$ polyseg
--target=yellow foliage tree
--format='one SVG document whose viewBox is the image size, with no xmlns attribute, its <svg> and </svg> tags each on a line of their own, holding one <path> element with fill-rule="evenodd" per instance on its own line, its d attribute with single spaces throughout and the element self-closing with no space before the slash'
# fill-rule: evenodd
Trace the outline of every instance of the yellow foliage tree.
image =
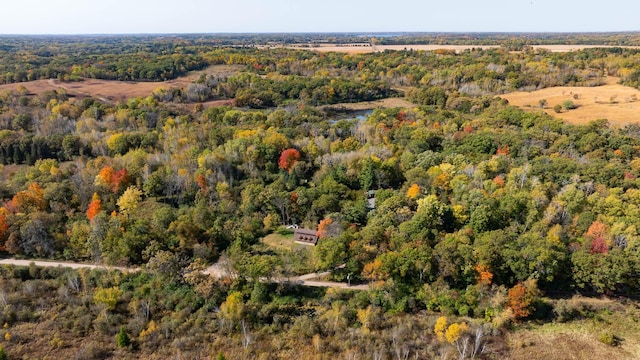
<svg viewBox="0 0 640 360">
<path fill-rule="evenodd" d="M 109 288 L 98 288 L 95 292 L 93 297 L 95 305 L 104 305 L 107 310 L 113 310 L 123 293 L 118 287 L 113 287 Z"/>
<path fill-rule="evenodd" d="M 456 342 L 464 332 L 468 330 L 468 327 L 465 322 L 459 323 L 461 324 L 455 323 L 451 324 L 447 329 L 445 333 L 445 337 L 448 343 L 452 344 Z"/>
<path fill-rule="evenodd" d="M 133 211 L 137 209 L 140 202 L 142 198 L 142 193 L 139 189 L 134 186 L 130 186 L 120 197 L 117 202 L 119 208 L 121 213 L 127 218 Z"/>
<path fill-rule="evenodd" d="M 160 330 L 160 328 L 154 320 L 151 320 L 148 325 L 147 328 L 148 329 L 143 329 L 140 334 L 140 337 L 143 338 L 147 336 Z"/>
<path fill-rule="evenodd" d="M 227 296 L 226 301 L 222 304 L 220 309 L 223 316 L 233 321 L 237 321 L 241 319 L 243 314 L 244 308 L 244 304 L 241 293 L 237 291 L 233 291 Z"/>
<path fill-rule="evenodd" d="M 434 331 L 437 336 L 439 341 L 444 342 L 445 338 L 444 334 L 445 334 L 447 323 L 447 318 L 444 316 L 438 318 L 434 327 Z"/>
</svg>

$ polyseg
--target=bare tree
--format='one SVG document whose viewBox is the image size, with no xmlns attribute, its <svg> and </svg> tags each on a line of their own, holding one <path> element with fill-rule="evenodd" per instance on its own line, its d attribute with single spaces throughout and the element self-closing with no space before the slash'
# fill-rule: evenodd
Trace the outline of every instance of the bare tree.
<svg viewBox="0 0 640 360">
<path fill-rule="evenodd" d="M 252 338 L 251 339 L 251 335 L 248 330 L 248 326 L 247 326 L 245 321 L 244 318 L 241 322 L 243 338 L 242 344 L 244 349 L 246 350 L 251 342 Z"/>
</svg>

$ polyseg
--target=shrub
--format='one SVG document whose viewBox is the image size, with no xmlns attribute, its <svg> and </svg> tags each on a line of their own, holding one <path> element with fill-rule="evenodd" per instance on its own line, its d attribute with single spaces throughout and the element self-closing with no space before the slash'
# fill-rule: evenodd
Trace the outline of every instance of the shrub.
<svg viewBox="0 0 640 360">
<path fill-rule="evenodd" d="M 612 334 L 608 332 L 604 332 L 606 333 L 602 333 L 599 337 L 599 341 L 603 343 L 604 344 L 611 346 L 615 346 L 617 345 L 617 341 L 616 337 Z"/>
</svg>

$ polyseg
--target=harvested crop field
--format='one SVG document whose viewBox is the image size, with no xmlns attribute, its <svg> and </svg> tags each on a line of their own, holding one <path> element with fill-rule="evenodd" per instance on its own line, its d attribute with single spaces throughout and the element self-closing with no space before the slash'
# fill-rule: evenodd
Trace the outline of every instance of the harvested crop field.
<svg viewBox="0 0 640 360">
<path fill-rule="evenodd" d="M 550 115 L 561 118 L 570 124 L 583 124 L 593 120 L 606 119 L 612 124 L 622 126 L 632 123 L 640 123 L 640 90 L 618 84 L 619 78 L 609 77 L 605 85 L 594 87 L 555 87 L 529 92 L 517 92 L 501 95 L 501 97 L 508 100 L 510 104 L 520 107 L 526 110 L 536 111 L 540 110 L 539 102 L 544 99 L 547 103 L 543 110 Z M 552 108 L 566 101 L 572 101 L 578 108 L 571 110 L 564 110 L 560 113 L 556 113 Z"/>
<path fill-rule="evenodd" d="M 145 97 L 151 94 L 153 90 L 160 88 L 185 87 L 197 79 L 203 74 L 210 75 L 229 75 L 240 70 L 242 66 L 215 65 L 203 70 L 191 72 L 189 75 L 172 80 L 161 82 L 136 82 L 94 79 L 85 79 L 84 81 L 72 82 L 62 82 L 56 79 L 46 80 L 39 80 L 28 82 L 0 85 L 0 91 L 10 90 L 11 91 L 16 90 L 22 86 L 26 88 L 30 94 L 37 95 L 49 90 L 64 89 L 72 96 L 83 97 L 91 96 L 105 102 L 114 103 L 118 101 L 125 101 L 130 98 L 137 97 Z"/>
<path fill-rule="evenodd" d="M 405 50 L 432 51 L 439 50 L 448 50 L 458 52 L 471 49 L 485 49 L 500 48 L 500 45 L 443 45 L 435 44 L 421 45 L 417 44 L 397 45 L 371 45 L 367 43 L 360 43 L 356 44 L 307 44 L 296 46 L 290 46 L 287 48 L 312 50 L 322 52 L 342 52 L 354 54 L 363 53 L 382 52 L 386 50 L 392 50 L 396 51 Z M 532 48 L 537 49 L 545 49 L 554 52 L 566 52 L 575 51 L 592 48 L 610 48 L 614 46 L 598 45 L 533 45 Z M 621 46 L 624 48 L 632 48 L 639 49 L 640 47 L 636 46 Z"/>
<path fill-rule="evenodd" d="M 473 48 L 480 48 L 484 49 L 497 48 L 501 46 L 495 45 L 478 45 L 474 46 L 462 45 L 382 45 L 376 45 L 372 46 L 368 44 L 323 44 L 318 46 L 309 45 L 299 46 L 291 46 L 287 48 L 312 50 L 322 52 L 342 52 L 355 54 L 358 53 L 365 53 L 382 52 L 386 50 L 400 51 L 403 50 L 418 50 L 425 51 L 446 50 L 450 50 L 458 52 Z"/>
</svg>

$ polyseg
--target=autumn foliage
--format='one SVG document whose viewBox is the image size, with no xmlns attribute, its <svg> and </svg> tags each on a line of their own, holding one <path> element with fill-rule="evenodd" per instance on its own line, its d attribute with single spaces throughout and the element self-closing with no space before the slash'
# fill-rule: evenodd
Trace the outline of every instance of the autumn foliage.
<svg viewBox="0 0 640 360">
<path fill-rule="evenodd" d="M 604 254 L 608 253 L 608 247 L 606 241 L 601 237 L 596 237 L 598 238 L 594 239 L 591 245 L 590 250 L 591 254 Z"/>
<path fill-rule="evenodd" d="M 489 267 L 486 265 L 476 264 L 474 268 L 478 274 L 478 281 L 480 284 L 487 285 L 491 285 L 493 277 L 493 275 L 490 271 Z"/>
<path fill-rule="evenodd" d="M 201 191 L 206 192 L 204 193 L 208 192 L 209 188 L 207 182 L 207 180 L 204 175 L 200 174 L 198 174 L 196 178 L 196 182 Z"/>
<path fill-rule="evenodd" d="M 333 221 L 331 218 L 326 218 L 322 220 L 321 220 L 318 226 L 318 229 L 316 235 L 320 238 L 327 237 L 329 228 L 329 225 L 331 225 Z"/>
<path fill-rule="evenodd" d="M 384 279 L 385 275 L 381 270 L 382 266 L 382 261 L 378 258 L 373 261 L 367 264 L 363 267 L 362 274 L 364 278 L 372 282 L 379 281 Z"/>
<path fill-rule="evenodd" d="M 607 225 L 599 221 L 594 221 L 589 227 L 585 235 L 590 238 L 596 239 L 597 238 L 606 238 L 608 234 L 609 230 Z"/>
<path fill-rule="evenodd" d="M 101 169 L 99 173 L 96 177 L 96 183 L 103 185 L 110 189 L 114 193 L 118 193 L 120 189 L 124 187 L 128 183 L 129 179 L 129 175 L 126 169 L 122 169 L 117 171 L 110 166 L 106 166 Z"/>
<path fill-rule="evenodd" d="M 94 193 L 92 199 L 92 200 L 89 205 L 86 214 L 87 214 L 87 218 L 91 221 L 101 210 L 101 202 L 100 198 L 97 193 Z"/>
<path fill-rule="evenodd" d="M 289 171 L 293 166 L 300 158 L 300 152 L 296 149 L 290 148 L 283 151 L 279 159 L 278 164 L 281 169 Z"/>
<path fill-rule="evenodd" d="M 10 206 L 17 212 L 26 212 L 38 210 L 43 210 L 46 205 L 44 198 L 44 193 L 42 187 L 36 183 L 32 183 L 27 187 L 29 189 L 18 192 L 12 199 Z"/>
<path fill-rule="evenodd" d="M 517 284 L 515 286 L 508 290 L 508 306 L 512 311 L 513 319 L 517 320 L 528 317 L 533 312 L 533 304 L 539 293 L 536 280 L 528 280 Z"/>
<path fill-rule="evenodd" d="M 508 156 L 510 152 L 509 150 L 509 146 L 507 145 L 505 145 L 497 149 L 496 154 L 499 155 L 503 155 Z"/>
<path fill-rule="evenodd" d="M 406 194 L 408 198 L 413 199 L 420 194 L 420 187 L 419 185 L 414 183 L 409 189 L 408 189 Z"/>
<path fill-rule="evenodd" d="M 4 238 L 7 233 L 7 231 L 9 227 L 6 221 L 6 215 L 5 215 L 7 211 L 5 208 L 0 208 L 0 251 L 6 251 L 6 249 L 4 245 Z"/>
</svg>

